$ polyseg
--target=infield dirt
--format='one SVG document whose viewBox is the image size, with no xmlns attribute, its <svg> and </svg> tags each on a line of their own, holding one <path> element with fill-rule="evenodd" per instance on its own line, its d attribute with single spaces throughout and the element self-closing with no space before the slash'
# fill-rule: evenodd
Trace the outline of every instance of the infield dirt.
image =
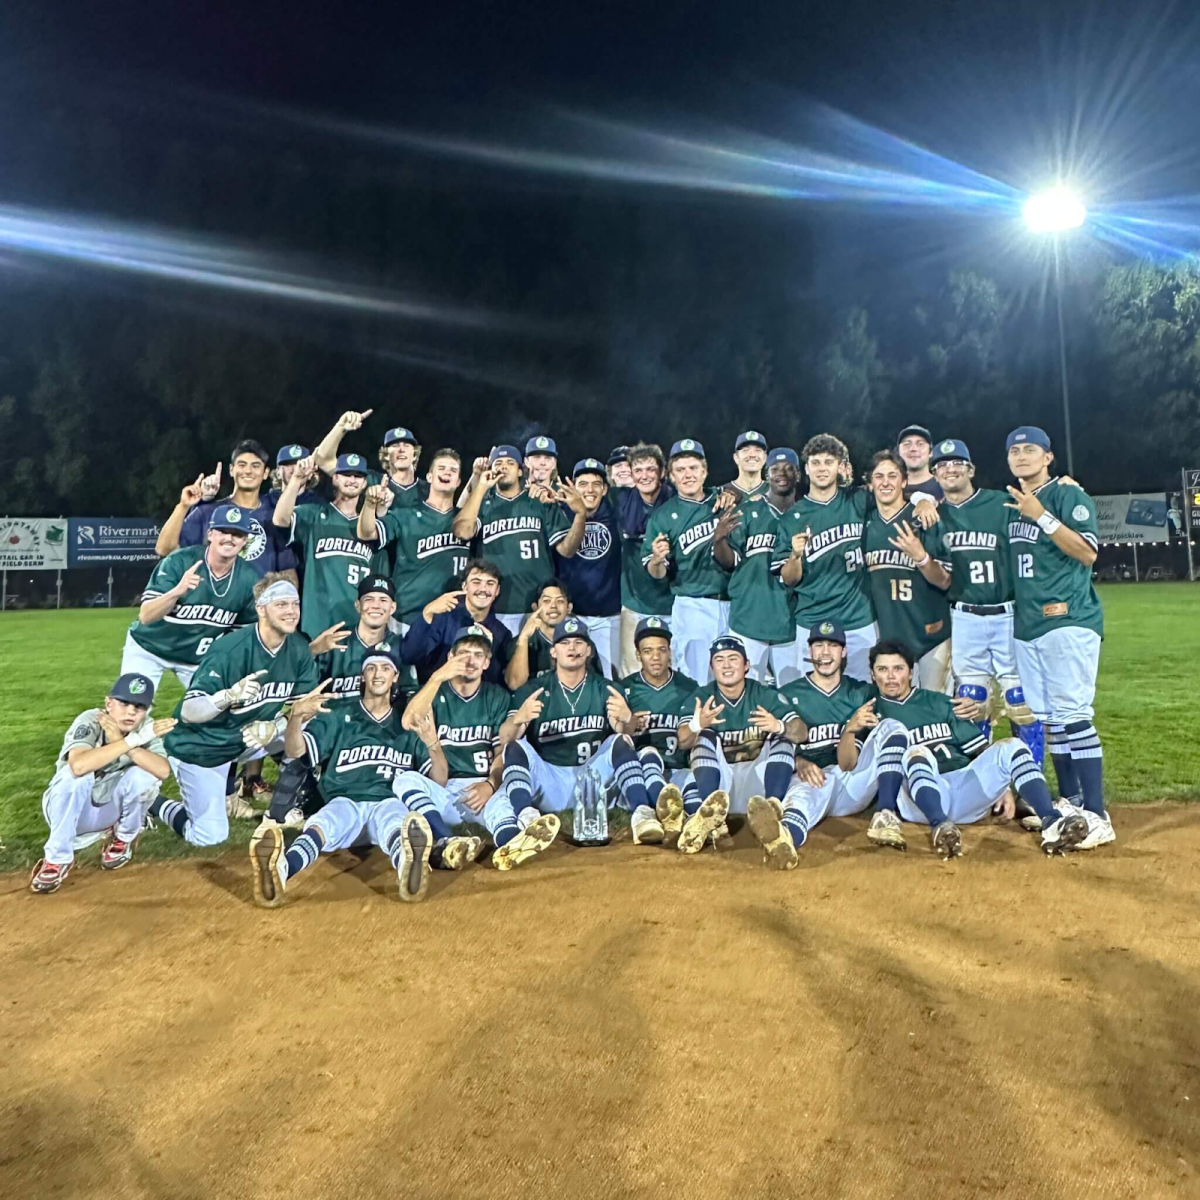
<svg viewBox="0 0 1200 1200">
<path fill-rule="evenodd" d="M 1046 860 L 1016 827 L 970 827 L 965 859 L 940 864 L 914 826 L 907 855 L 867 847 L 864 820 L 826 821 L 791 874 L 768 872 L 744 829 L 732 848 L 690 859 L 654 847 L 556 848 L 506 876 L 482 866 L 460 875 L 438 874 L 423 905 L 402 905 L 383 855 L 333 855 L 295 883 L 283 910 L 255 909 L 243 855 L 134 865 L 110 876 L 85 863 L 56 896 L 32 897 L 21 875 L 0 880 L 0 1179 L 11 1198 L 76 1197 L 551 1197 L 1150 1197 L 1200 1194 L 1200 808 L 1160 806 L 1117 810 L 1118 845 L 1064 860 Z"/>
</svg>

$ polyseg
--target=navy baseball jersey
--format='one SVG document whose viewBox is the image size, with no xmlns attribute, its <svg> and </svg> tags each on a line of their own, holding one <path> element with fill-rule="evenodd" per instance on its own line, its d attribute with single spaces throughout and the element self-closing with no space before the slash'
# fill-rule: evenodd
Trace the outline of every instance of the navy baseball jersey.
<svg viewBox="0 0 1200 1200">
<path fill-rule="evenodd" d="M 621 606 L 622 557 L 621 544 L 616 516 L 606 496 L 600 503 L 595 513 L 587 517 L 583 542 L 574 557 L 556 556 L 557 575 L 568 585 L 573 603 L 573 611 L 576 615 L 600 617 L 618 615 Z M 573 522 L 573 514 L 563 505 L 562 509 L 567 520 Z"/>
<path fill-rule="evenodd" d="M 254 570 L 259 577 L 267 573 L 294 567 L 295 561 L 289 556 L 285 564 L 280 566 L 280 557 L 287 552 L 287 537 L 285 532 L 272 525 L 272 518 L 275 507 L 274 493 L 261 495 L 258 507 L 251 509 L 235 505 L 232 496 L 198 504 L 191 509 L 184 520 L 179 539 L 179 547 L 203 545 L 206 541 L 208 519 L 217 507 L 232 506 L 239 507 L 244 516 L 248 537 L 240 555 Z"/>
</svg>

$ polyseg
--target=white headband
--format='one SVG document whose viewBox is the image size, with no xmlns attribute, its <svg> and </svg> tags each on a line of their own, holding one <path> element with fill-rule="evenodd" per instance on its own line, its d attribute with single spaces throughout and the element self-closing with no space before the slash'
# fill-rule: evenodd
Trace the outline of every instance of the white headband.
<svg viewBox="0 0 1200 1200">
<path fill-rule="evenodd" d="M 295 600 L 298 604 L 300 599 L 297 589 L 289 580 L 278 580 L 267 587 L 256 600 L 256 606 L 265 607 L 271 603 L 283 600 Z"/>
</svg>

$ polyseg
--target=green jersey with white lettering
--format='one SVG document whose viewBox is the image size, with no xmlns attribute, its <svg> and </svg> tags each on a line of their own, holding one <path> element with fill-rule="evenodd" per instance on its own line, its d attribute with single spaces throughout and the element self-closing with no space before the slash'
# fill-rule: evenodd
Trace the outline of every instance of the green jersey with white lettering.
<svg viewBox="0 0 1200 1200">
<path fill-rule="evenodd" d="M 722 723 L 714 727 L 728 763 L 752 762 L 758 758 L 769 735 L 756 728 L 750 721 L 755 711 L 760 706 L 773 716 L 785 722 L 798 716 L 786 694 L 748 677 L 744 680 L 744 689 L 737 699 L 731 700 L 721 692 L 715 680 L 701 687 L 681 705 L 680 715 L 685 721 L 693 717 L 695 700 L 699 699 L 702 705 L 712 698 L 725 709 L 720 715 Z"/>
<path fill-rule="evenodd" d="M 947 595 L 950 601 L 982 606 L 1000 605 L 1014 599 L 1008 553 L 1007 530 L 1012 510 L 1007 508 L 1008 494 L 994 489 L 978 489 L 965 500 L 957 504 L 945 498 L 938 507 L 939 523 L 933 529 L 941 534 L 941 552 L 936 556 L 949 562 L 952 576 Z"/>
<path fill-rule="evenodd" d="M 510 695 L 504 687 L 484 680 L 472 696 L 464 698 L 449 680 L 440 686 L 433 702 L 433 716 L 448 765 L 450 778 L 484 778 L 488 776 L 499 741 L 499 731 L 510 710 Z"/>
<path fill-rule="evenodd" d="M 240 557 L 234 559 L 231 571 L 215 580 L 205 559 L 206 545 L 180 547 L 162 559 L 154 569 L 142 597 L 143 601 L 160 597 L 175 587 L 189 568 L 199 563 L 200 584 L 177 600 L 172 609 L 160 620 L 148 625 L 135 621 L 128 630 L 133 640 L 146 651 L 168 662 L 190 665 L 198 663 L 217 639 L 236 626 L 255 623 L 257 618 L 253 589 L 259 577 L 252 567 Z"/>
<path fill-rule="evenodd" d="M 350 704 L 338 706 L 312 720 L 302 731 L 309 764 L 318 772 L 318 786 L 326 802 L 343 797 L 358 803 L 380 802 L 395 797 L 394 780 L 397 774 L 410 770 L 428 775 L 430 766 L 427 747 L 416 735 L 402 728 L 400 710 L 391 707 L 381 719 L 371 715 L 359 699 Z"/>
<path fill-rule="evenodd" d="M 296 507 L 292 515 L 289 542 L 299 548 L 303 557 L 303 585 L 301 611 L 301 631 L 311 639 L 340 620 L 349 629 L 357 624 L 359 617 L 355 606 L 358 583 L 373 571 L 387 573 L 386 557 L 371 544 L 357 537 L 357 515 L 345 516 L 329 501 Z"/>
<path fill-rule="evenodd" d="M 672 671 L 664 683 L 657 686 L 649 683 L 640 670 L 621 679 L 619 686 L 632 712 L 649 714 L 645 730 L 634 739 L 637 748 L 652 747 L 660 753 L 668 770 L 686 769 L 689 764 L 689 753 L 678 748 L 678 728 L 683 710 L 687 710 L 686 720 L 692 715 L 691 704 L 698 686 L 694 680 L 680 672 Z"/>
<path fill-rule="evenodd" d="M 733 552 L 736 564 L 729 582 L 731 632 L 757 641 L 774 644 L 793 641 L 796 635 L 793 592 L 781 584 L 777 574 L 771 573 L 771 561 L 776 541 L 781 513 L 764 496 L 741 504 L 742 521 L 729 535 L 728 544 Z"/>
<path fill-rule="evenodd" d="M 523 489 L 513 498 L 504 498 L 494 486 L 485 496 L 481 504 L 477 530 L 481 556 L 499 566 L 503 579 L 493 611 L 505 614 L 525 613 L 531 610 L 538 585 L 554 576 L 553 548 L 568 535 L 571 525 L 557 502 L 542 503 Z"/>
<path fill-rule="evenodd" d="M 768 495 L 769 488 L 768 481 L 764 478 L 756 485 L 749 489 L 745 489 L 735 480 L 726 484 L 723 490 L 731 491 L 736 494 L 739 505 L 755 499 L 764 498 Z"/>
<path fill-rule="evenodd" d="M 514 714 L 531 694 L 541 689 L 542 712 L 526 729 L 524 737 L 546 763 L 556 766 L 577 766 L 585 764 L 599 749 L 612 732 L 607 716 L 608 684 L 599 674 L 586 671 L 582 682 L 573 689 L 564 688 L 555 671 L 549 671 L 530 680 L 513 695 L 509 703 L 509 715 Z"/>
<path fill-rule="evenodd" d="M 916 688 L 902 701 L 890 700 L 876 692 L 875 711 L 880 718 L 895 718 L 905 727 L 910 745 L 931 747 L 941 775 L 966 767 L 970 761 L 987 747 L 988 740 L 976 724 L 956 716 L 950 696 L 926 689 Z"/>
<path fill-rule="evenodd" d="M 828 501 L 818 501 L 805 494 L 780 518 L 771 567 L 777 573 L 790 556 L 792 536 L 809 530 L 811 535 L 804 549 L 802 581 L 795 587 L 795 619 L 798 627 L 810 629 L 822 621 L 836 621 L 849 631 L 871 625 L 873 618 L 862 554 L 862 535 L 867 512 L 873 497 L 864 489 L 839 488 Z"/>
<path fill-rule="evenodd" d="M 1062 552 L 1036 523 L 1009 509 L 1008 536 L 1015 594 L 1015 637 L 1022 641 L 1031 641 L 1057 628 L 1083 627 L 1103 636 L 1103 614 L 1091 577 L 1091 568 Z M 1094 501 L 1080 488 L 1061 483 L 1056 477 L 1034 491 L 1047 511 L 1085 539 L 1094 549 L 1099 543 Z"/>
<path fill-rule="evenodd" d="M 874 686 L 843 674 L 835 688 L 828 693 L 813 680 L 815 676 L 811 673 L 784 688 L 785 693 L 796 712 L 806 724 L 808 731 L 807 738 L 798 748 L 798 754 L 823 769 L 837 765 L 837 747 L 847 722 L 855 711 L 875 695 Z"/>
<path fill-rule="evenodd" d="M 554 663 L 551 656 L 552 640 L 538 627 L 527 641 L 528 680 L 539 675 L 554 670 Z M 600 660 L 593 643 L 593 651 L 588 660 L 588 671 L 601 673 Z M 516 640 L 511 644 L 510 657 L 516 646 Z"/>
<path fill-rule="evenodd" d="M 323 694 L 325 698 L 332 701 L 355 700 L 361 695 L 361 680 L 363 663 L 368 653 L 375 652 L 388 653 L 399 659 L 400 644 L 398 639 L 385 637 L 376 645 L 369 645 L 361 639 L 356 625 L 342 650 L 332 650 L 317 656 L 316 661 L 319 680 L 331 679 L 331 685 Z"/>
<path fill-rule="evenodd" d="M 652 546 L 657 536 L 665 533 L 670 543 L 667 578 L 673 596 L 727 599 L 729 575 L 712 557 L 712 539 L 719 516 L 713 512 L 715 493 L 695 502 L 676 495 L 655 510 L 648 521 L 642 548 L 644 569 L 652 555 Z"/>
<path fill-rule="evenodd" d="M 394 565 L 391 576 L 396 590 L 398 619 L 404 624 L 411 624 L 420 614 L 425 605 L 450 589 L 451 580 L 462 573 L 470 556 L 470 543 L 455 536 L 452 528 L 458 510 L 453 507 L 444 514 L 423 501 L 413 506 L 390 510 L 377 521 L 378 545 L 387 551 Z"/>
<path fill-rule="evenodd" d="M 397 483 L 390 475 L 378 470 L 369 470 L 367 475 L 368 487 L 386 483 L 393 497 L 389 512 L 395 512 L 401 509 L 416 507 L 429 497 L 429 485 L 426 480 L 415 479 L 413 483 L 405 485 Z"/>
<path fill-rule="evenodd" d="M 669 616 L 672 608 L 672 598 L 669 579 L 658 580 L 648 574 L 643 564 L 644 537 L 633 537 L 622 530 L 621 537 L 622 561 L 621 588 L 623 607 L 633 612 L 649 616 Z M 613 488 L 613 508 L 624 517 L 631 512 L 641 512 L 645 524 L 653 510 L 633 488 Z"/>
<path fill-rule="evenodd" d="M 252 721 L 275 719 L 288 701 L 313 689 L 318 681 L 317 668 L 306 639 L 298 633 L 289 634 L 275 652 L 263 644 L 256 624 L 239 629 L 219 639 L 205 657 L 173 714 L 179 723 L 164 739 L 166 753 L 187 763 L 214 768 L 234 761 L 245 751 L 241 730 Z M 254 703 L 234 705 L 202 725 L 184 721 L 182 707 L 190 697 L 212 695 L 259 671 L 267 671 L 258 680 L 263 689 Z"/>
</svg>

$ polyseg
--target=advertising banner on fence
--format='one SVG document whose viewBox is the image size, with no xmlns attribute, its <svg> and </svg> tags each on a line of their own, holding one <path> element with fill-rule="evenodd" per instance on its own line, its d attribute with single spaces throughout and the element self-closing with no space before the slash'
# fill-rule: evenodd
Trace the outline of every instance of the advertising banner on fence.
<svg viewBox="0 0 1200 1200">
<path fill-rule="evenodd" d="M 72 568 L 96 565 L 156 561 L 155 544 L 161 525 L 150 518 L 81 517 L 69 519 L 68 564 Z"/>
<path fill-rule="evenodd" d="M 67 520 L 63 518 L 0 518 L 0 570 L 59 570 L 67 567 Z"/>
<path fill-rule="evenodd" d="M 1167 497 L 1165 492 L 1149 494 L 1126 494 L 1114 496 L 1095 496 L 1094 501 L 1096 505 L 1099 541 L 1103 544 L 1120 543 L 1168 542 L 1169 538 Z"/>
</svg>

